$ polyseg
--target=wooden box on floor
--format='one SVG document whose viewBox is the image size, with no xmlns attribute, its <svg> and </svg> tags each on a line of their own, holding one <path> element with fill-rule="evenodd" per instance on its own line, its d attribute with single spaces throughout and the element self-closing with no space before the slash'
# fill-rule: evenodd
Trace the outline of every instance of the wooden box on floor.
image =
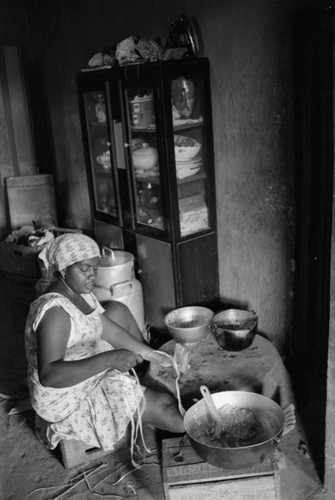
<svg viewBox="0 0 335 500">
<path fill-rule="evenodd" d="M 81 441 L 72 439 L 70 440 L 61 440 L 59 444 L 61 455 L 62 461 L 66 469 L 70 469 L 74 467 L 83 466 L 93 461 L 109 455 L 114 452 L 110 451 L 105 451 L 99 448 L 92 448 L 92 446 L 88 445 Z"/>
<path fill-rule="evenodd" d="M 269 500 L 276 500 L 280 499 L 278 466 L 274 461 L 267 459 L 261 464 L 251 467 L 247 470 L 230 470 L 212 466 L 197 456 L 188 440 L 181 445 L 181 438 L 170 438 L 162 441 L 162 456 L 163 484 L 165 500 L 195 500 L 209 498 L 213 500 L 235 500 L 239 499 L 258 500 L 262 498 Z"/>
</svg>

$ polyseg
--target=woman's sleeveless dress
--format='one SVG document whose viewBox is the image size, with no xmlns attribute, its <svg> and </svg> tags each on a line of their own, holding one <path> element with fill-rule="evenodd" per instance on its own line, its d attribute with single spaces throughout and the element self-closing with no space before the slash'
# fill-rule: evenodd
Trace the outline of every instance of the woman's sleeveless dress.
<svg viewBox="0 0 335 500">
<path fill-rule="evenodd" d="M 101 338 L 102 330 L 102 324 L 100 316 L 104 311 L 93 294 L 82 295 L 94 310 L 89 314 L 84 314 L 67 298 L 57 293 L 47 293 L 32 303 L 26 323 L 25 334 L 25 342 L 28 365 L 28 384 L 32 405 L 39 418 L 39 425 L 47 439 L 46 443 L 49 448 L 54 449 L 61 439 L 78 439 L 93 447 L 97 447 L 107 450 L 113 450 L 116 444 L 125 434 L 129 423 L 143 398 L 143 389 L 135 378 L 126 373 L 122 373 L 116 369 L 106 370 L 84 381 L 73 386 L 63 388 L 43 387 L 39 380 L 37 366 L 37 345 L 36 330 L 40 321 L 48 309 L 57 306 L 63 308 L 71 318 L 71 330 L 64 358 L 65 361 L 82 359 L 103 352 L 113 350 L 112 346 Z"/>
</svg>

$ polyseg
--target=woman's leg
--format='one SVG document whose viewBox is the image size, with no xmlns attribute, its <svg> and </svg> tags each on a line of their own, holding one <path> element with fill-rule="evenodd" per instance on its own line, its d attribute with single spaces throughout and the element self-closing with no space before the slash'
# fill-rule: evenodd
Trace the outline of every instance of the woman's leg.
<svg viewBox="0 0 335 500">
<path fill-rule="evenodd" d="M 114 300 L 103 305 L 105 312 L 104 314 L 108 317 L 113 321 L 125 329 L 138 340 L 144 344 L 144 339 L 142 334 L 139 329 L 136 321 L 129 308 L 124 304 L 118 301 Z"/>
<path fill-rule="evenodd" d="M 167 393 L 162 393 L 153 391 L 147 388 L 144 393 L 146 402 L 146 406 L 142 416 L 142 421 L 152 425 L 162 430 L 168 431 L 172 433 L 185 433 L 183 419 L 179 411 L 176 399 L 171 395 Z"/>
</svg>

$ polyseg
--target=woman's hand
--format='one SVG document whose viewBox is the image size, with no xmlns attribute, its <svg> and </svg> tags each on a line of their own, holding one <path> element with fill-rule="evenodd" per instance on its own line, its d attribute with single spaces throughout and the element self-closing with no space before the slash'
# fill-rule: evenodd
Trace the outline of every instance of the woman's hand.
<svg viewBox="0 0 335 500">
<path fill-rule="evenodd" d="M 111 351 L 109 351 L 112 359 L 111 368 L 119 370 L 121 372 L 126 372 L 135 367 L 137 364 L 142 362 L 143 360 L 142 356 L 131 351 L 126 349 L 120 349 Z"/>
</svg>

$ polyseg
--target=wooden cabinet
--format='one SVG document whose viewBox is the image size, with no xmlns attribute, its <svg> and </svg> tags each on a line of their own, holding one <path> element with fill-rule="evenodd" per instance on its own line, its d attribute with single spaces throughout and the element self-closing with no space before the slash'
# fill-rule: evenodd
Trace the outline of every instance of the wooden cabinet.
<svg viewBox="0 0 335 500">
<path fill-rule="evenodd" d="M 95 237 L 100 244 L 106 244 L 132 252 L 136 258 L 136 271 L 142 284 L 148 325 L 163 330 L 163 317 L 171 309 L 191 304 L 209 305 L 218 297 L 218 270 L 215 187 L 209 66 L 208 59 L 200 59 L 134 64 L 116 68 L 82 71 L 77 78 L 78 94 Z"/>
</svg>

